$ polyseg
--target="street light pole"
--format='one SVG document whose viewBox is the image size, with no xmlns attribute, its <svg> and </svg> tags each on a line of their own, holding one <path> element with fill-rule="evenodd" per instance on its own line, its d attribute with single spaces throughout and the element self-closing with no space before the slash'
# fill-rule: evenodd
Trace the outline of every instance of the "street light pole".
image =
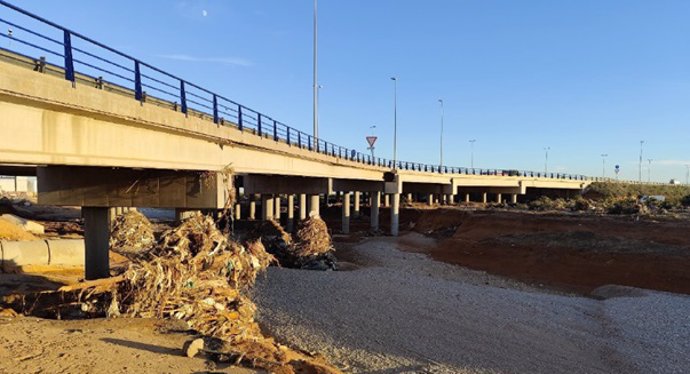
<svg viewBox="0 0 690 374">
<path fill-rule="evenodd" d="M 389 78 L 393 81 L 394 85 L 394 127 L 393 148 L 393 170 L 397 170 L 397 79 L 398 78 L 394 77 Z"/>
<path fill-rule="evenodd" d="M 544 148 L 545 154 L 545 174 L 548 174 L 548 155 L 550 148 L 551 147 L 546 147 Z"/>
<path fill-rule="evenodd" d="M 651 166 L 653 159 L 648 159 L 648 183 L 652 182 L 651 181 Z"/>
<path fill-rule="evenodd" d="M 472 139 L 468 141 L 471 145 L 471 168 L 474 169 L 474 144 L 476 141 L 476 139 Z"/>
<path fill-rule="evenodd" d="M 441 122 L 440 143 L 440 163 L 439 165 L 441 170 L 443 167 L 443 140 L 444 120 L 444 104 L 443 99 L 438 99 L 439 104 L 440 102 L 441 116 Z"/>
<path fill-rule="evenodd" d="M 602 178 L 605 178 L 605 169 L 606 171 L 605 162 L 607 156 L 608 158 L 608 154 L 601 154 L 602 160 L 602 165 L 603 163 L 602 170 Z"/>
<path fill-rule="evenodd" d="M 638 180 L 641 184 L 642 178 L 642 169 L 643 149 L 643 145 L 645 142 L 646 141 L 642 140 L 640 142 L 640 152 L 639 159 L 638 176 Z"/>
<path fill-rule="evenodd" d="M 318 82 L 318 0 L 314 0 L 313 39 L 313 135 L 314 149 L 317 149 L 318 145 L 318 89 L 319 91 Z"/>
</svg>

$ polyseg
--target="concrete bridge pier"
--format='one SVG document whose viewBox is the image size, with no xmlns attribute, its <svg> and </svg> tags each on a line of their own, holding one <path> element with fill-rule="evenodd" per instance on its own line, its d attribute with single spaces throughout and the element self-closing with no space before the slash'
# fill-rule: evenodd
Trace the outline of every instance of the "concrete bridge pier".
<svg viewBox="0 0 690 374">
<path fill-rule="evenodd" d="M 307 217 L 307 203 L 306 194 L 299 194 L 299 219 L 304 221 Z"/>
<path fill-rule="evenodd" d="M 372 230 L 379 230 L 379 211 L 381 196 L 381 192 L 377 191 L 373 191 L 375 192 L 371 192 L 371 197 L 370 220 L 370 226 Z"/>
<path fill-rule="evenodd" d="M 501 204 L 502 202 L 502 193 L 497 193 L 496 196 L 496 203 Z"/>
<path fill-rule="evenodd" d="M 517 203 L 517 199 L 518 195 L 516 194 L 511 194 L 511 201 L 514 205 L 515 204 Z"/>
<path fill-rule="evenodd" d="M 488 200 L 487 197 L 488 193 L 487 192 L 483 192 L 482 195 L 482 202 L 485 204 L 487 204 Z"/>
<path fill-rule="evenodd" d="M 342 198 L 343 196 L 342 203 L 342 233 L 348 234 L 350 230 L 350 192 L 344 192 Z"/>
<path fill-rule="evenodd" d="M 256 194 L 251 194 L 250 196 L 249 209 L 249 217 L 248 215 L 249 220 L 256 220 L 256 202 L 257 198 Z"/>
<path fill-rule="evenodd" d="M 399 236 L 399 213 L 400 197 L 400 193 L 394 193 L 390 195 L 392 195 L 391 216 L 391 236 Z"/>
<path fill-rule="evenodd" d="M 312 194 L 314 195 L 310 195 L 310 210 L 309 215 L 312 216 L 319 216 L 320 214 L 320 195 L 318 194 Z"/>
<path fill-rule="evenodd" d="M 110 231 L 111 209 L 107 207 L 82 207 L 82 216 L 84 220 L 85 263 L 85 276 L 87 280 L 91 280 L 109 277 L 109 247 Z"/>
<path fill-rule="evenodd" d="M 384 201 L 383 206 L 385 207 L 389 207 L 390 205 L 390 194 L 386 193 L 385 195 L 384 193 Z"/>
<path fill-rule="evenodd" d="M 234 204 L 233 212 L 235 221 L 236 220 L 240 220 L 241 218 L 241 204 L 238 202 Z"/>
<path fill-rule="evenodd" d="M 429 206 L 433 206 L 434 204 L 434 194 L 432 193 L 431 192 L 428 196 L 427 201 Z"/>
<path fill-rule="evenodd" d="M 357 191 L 354 191 L 353 196 L 353 216 L 356 218 L 360 216 L 360 204 L 361 192 Z"/>
<path fill-rule="evenodd" d="M 294 223 L 294 195 L 292 194 L 288 194 L 287 197 L 287 223 L 286 225 L 288 233 L 293 231 L 295 226 Z"/>
<path fill-rule="evenodd" d="M 464 202 L 466 203 L 470 203 L 470 195 L 469 193 L 465 193 L 464 198 Z"/>
<path fill-rule="evenodd" d="M 274 202 L 274 220 L 280 224 L 281 220 L 281 199 L 280 195 L 275 195 Z"/>
<path fill-rule="evenodd" d="M 408 193 L 406 199 L 407 203 L 412 203 L 413 201 L 413 195 L 412 193 Z"/>
<path fill-rule="evenodd" d="M 274 197 L 270 194 L 261 194 L 262 202 L 262 220 L 264 221 L 273 220 L 274 208 Z"/>
</svg>

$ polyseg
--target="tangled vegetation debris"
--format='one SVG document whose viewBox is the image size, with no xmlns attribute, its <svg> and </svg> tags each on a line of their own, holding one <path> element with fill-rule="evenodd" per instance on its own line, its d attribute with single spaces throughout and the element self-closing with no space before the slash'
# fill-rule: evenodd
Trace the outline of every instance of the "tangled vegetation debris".
<svg viewBox="0 0 690 374">
<path fill-rule="evenodd" d="M 117 277 L 64 287 L 57 291 L 5 297 L 0 304 L 26 314 L 67 318 L 107 316 L 112 317 L 120 316 L 180 320 L 206 340 L 215 342 L 214 347 L 202 346 L 213 359 L 230 359 L 235 363 L 279 373 L 294 373 L 304 369 L 317 373 L 336 373 L 340 372 L 322 360 L 289 349 L 264 336 L 254 318 L 256 307 L 247 295 L 247 291 L 254 283 L 258 273 L 275 261 L 274 257 L 266 252 L 261 242 L 253 241 L 244 246 L 230 239 L 217 229 L 216 223 L 210 218 L 197 213 L 176 228 L 166 231 L 151 248 L 143 248 L 130 258 L 131 262 L 126 270 Z M 117 243 L 131 243 L 138 230 L 124 230 Z M 143 221 L 135 221 L 141 230 L 145 225 Z"/>
<path fill-rule="evenodd" d="M 144 215 L 137 211 L 128 211 L 116 217 L 113 222 L 111 231 L 110 242 L 110 250 L 129 258 L 140 256 L 152 248 L 155 243 L 155 239 L 151 223 Z"/>
</svg>

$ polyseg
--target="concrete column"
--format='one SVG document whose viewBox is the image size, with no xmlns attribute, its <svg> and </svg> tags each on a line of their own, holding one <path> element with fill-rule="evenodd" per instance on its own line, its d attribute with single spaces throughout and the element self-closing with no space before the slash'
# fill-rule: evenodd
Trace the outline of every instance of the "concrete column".
<svg viewBox="0 0 690 374">
<path fill-rule="evenodd" d="M 412 193 L 408 193 L 407 196 L 407 203 L 412 203 L 413 201 L 413 197 Z"/>
<path fill-rule="evenodd" d="M 110 228 L 110 209 L 106 207 L 82 207 L 82 215 L 84 219 L 85 266 L 85 276 L 87 280 L 105 278 L 109 277 L 109 250 Z"/>
<path fill-rule="evenodd" d="M 428 196 L 428 204 L 429 206 L 433 206 L 434 204 L 434 194 L 430 193 Z"/>
<path fill-rule="evenodd" d="M 350 193 L 346 191 L 343 195 L 342 210 L 342 232 L 346 234 L 349 233 L 350 223 Z"/>
<path fill-rule="evenodd" d="M 250 198 L 249 209 L 249 219 L 251 220 L 255 220 L 256 218 L 256 195 L 252 195 Z"/>
<path fill-rule="evenodd" d="M 353 207 L 353 213 L 354 217 L 359 217 L 360 213 L 360 193 L 359 191 L 355 191 L 353 196 L 354 200 Z"/>
<path fill-rule="evenodd" d="M 291 233 L 294 229 L 294 195 L 290 194 L 288 194 L 287 199 L 287 231 Z"/>
<path fill-rule="evenodd" d="M 514 205 L 515 204 L 517 203 L 517 199 L 518 195 L 516 194 L 512 194 L 511 197 L 511 201 Z"/>
<path fill-rule="evenodd" d="M 496 196 L 496 202 L 500 204 L 501 202 L 502 204 L 502 195 L 501 193 L 497 193 Z"/>
<path fill-rule="evenodd" d="M 470 194 L 468 193 L 466 193 L 464 199 L 465 203 L 469 203 L 470 201 Z"/>
<path fill-rule="evenodd" d="M 316 194 L 314 195 L 310 195 L 310 213 L 309 211 L 310 216 L 319 216 L 320 214 L 320 195 Z"/>
<path fill-rule="evenodd" d="M 299 219 L 304 221 L 307 217 L 307 203 L 306 194 L 300 194 L 299 197 Z"/>
<path fill-rule="evenodd" d="M 274 199 L 274 210 L 275 208 L 274 218 L 276 221 L 280 223 L 281 219 L 281 199 L 279 195 L 276 195 Z"/>
<path fill-rule="evenodd" d="M 371 193 L 371 199 L 370 218 L 371 222 L 370 225 L 372 230 L 378 230 L 379 226 L 379 210 L 380 204 L 381 192 L 376 191 Z"/>
<path fill-rule="evenodd" d="M 263 194 L 261 195 L 262 199 L 262 220 L 266 221 L 271 220 L 273 219 L 274 209 L 274 199 L 272 195 L 270 194 Z"/>
<path fill-rule="evenodd" d="M 487 192 L 483 192 L 482 195 L 482 201 L 485 205 L 488 202 L 487 197 Z"/>
<path fill-rule="evenodd" d="M 448 203 L 448 195 L 446 194 L 442 194 L 441 197 L 441 204 L 443 205 L 447 205 Z"/>
<path fill-rule="evenodd" d="M 392 194 L 391 217 L 391 236 L 398 236 L 399 232 L 399 214 L 400 196 L 400 192 Z"/>
<path fill-rule="evenodd" d="M 234 219 L 236 220 L 240 220 L 241 218 L 241 205 L 239 202 L 234 204 Z"/>
<path fill-rule="evenodd" d="M 390 194 L 384 194 L 384 207 L 389 207 L 390 205 Z"/>
<path fill-rule="evenodd" d="M 448 197 L 448 203 L 451 205 L 455 205 L 455 195 L 453 194 L 449 194 Z"/>
</svg>

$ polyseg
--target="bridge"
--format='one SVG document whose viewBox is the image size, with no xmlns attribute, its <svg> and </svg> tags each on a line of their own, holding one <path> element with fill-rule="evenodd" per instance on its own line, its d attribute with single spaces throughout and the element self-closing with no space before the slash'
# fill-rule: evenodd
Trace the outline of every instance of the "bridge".
<svg viewBox="0 0 690 374">
<path fill-rule="evenodd" d="M 108 276 L 109 223 L 114 207 L 141 207 L 174 208 L 178 211 L 227 208 L 232 196 L 240 193 L 246 196 L 233 206 L 235 219 L 275 219 L 282 206 L 287 207 L 287 224 L 317 213 L 330 194 L 340 193 L 342 197 L 342 231 L 348 233 L 351 209 L 356 215 L 363 204 L 370 208 L 371 229 L 379 229 L 379 209 L 390 209 L 390 234 L 398 235 L 400 199 L 446 203 L 511 199 L 514 203 L 526 195 L 577 193 L 597 178 L 578 175 L 526 171 L 451 167 L 377 158 L 312 136 L 253 109 L 192 83 L 4 1 L 0 0 L 0 23 L 13 31 L 0 34 L 10 47 L 0 50 L 0 175 L 37 175 L 38 201 L 43 204 L 81 207 L 85 223 L 86 275 L 90 279 Z"/>
</svg>

